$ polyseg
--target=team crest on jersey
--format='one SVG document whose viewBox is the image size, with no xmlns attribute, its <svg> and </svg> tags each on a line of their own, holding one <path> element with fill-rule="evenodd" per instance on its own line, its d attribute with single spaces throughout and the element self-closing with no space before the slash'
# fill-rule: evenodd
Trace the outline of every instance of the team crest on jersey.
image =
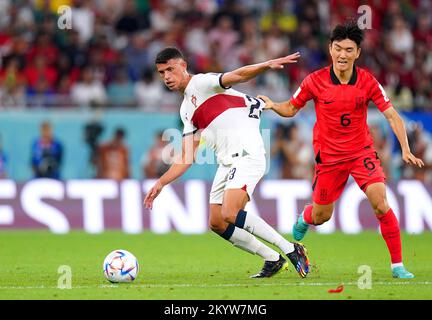
<svg viewBox="0 0 432 320">
<path fill-rule="evenodd" d="M 364 104 L 364 97 L 362 96 L 358 97 L 355 98 L 356 105 L 355 110 L 358 111 L 356 110 L 361 110 L 363 108 Z"/>
<path fill-rule="evenodd" d="M 195 95 L 192 95 L 191 99 L 191 103 L 195 106 L 196 109 L 197 107 L 197 99 Z"/>
</svg>

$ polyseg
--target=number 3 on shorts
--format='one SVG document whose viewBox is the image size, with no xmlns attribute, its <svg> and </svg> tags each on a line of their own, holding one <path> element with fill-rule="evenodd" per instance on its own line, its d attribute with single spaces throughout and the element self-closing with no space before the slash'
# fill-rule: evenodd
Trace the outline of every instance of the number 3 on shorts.
<svg viewBox="0 0 432 320">
<path fill-rule="evenodd" d="M 236 173 L 236 168 L 233 168 L 229 171 L 228 176 L 228 180 L 232 180 L 234 177 L 235 171 Z"/>
</svg>

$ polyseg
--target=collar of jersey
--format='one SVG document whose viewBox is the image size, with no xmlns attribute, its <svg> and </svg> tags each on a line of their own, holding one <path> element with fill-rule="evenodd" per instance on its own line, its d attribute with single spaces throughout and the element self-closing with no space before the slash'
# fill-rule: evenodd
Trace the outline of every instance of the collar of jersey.
<svg viewBox="0 0 432 320">
<path fill-rule="evenodd" d="M 330 76 L 333 84 L 337 85 L 341 85 L 341 83 L 334 72 L 333 68 L 333 64 L 330 68 Z M 356 67 L 354 64 L 353 68 L 353 72 L 351 77 L 348 83 L 346 84 L 351 85 L 355 85 L 357 78 L 357 74 Z"/>
</svg>

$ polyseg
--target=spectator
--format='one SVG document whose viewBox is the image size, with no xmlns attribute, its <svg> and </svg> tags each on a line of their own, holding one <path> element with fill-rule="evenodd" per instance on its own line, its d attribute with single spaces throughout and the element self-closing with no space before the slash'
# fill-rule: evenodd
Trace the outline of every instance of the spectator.
<svg viewBox="0 0 432 320">
<path fill-rule="evenodd" d="M 428 150 L 428 144 L 422 123 L 418 122 L 410 121 L 407 125 L 408 140 L 411 152 L 414 152 L 420 156 L 424 159 Z M 407 179 L 416 179 L 426 183 L 427 174 L 427 170 L 431 168 L 428 165 L 428 160 L 426 160 L 425 165 L 421 168 L 416 168 L 412 167 L 401 161 L 402 178 Z"/>
<path fill-rule="evenodd" d="M 136 6 L 134 0 L 126 0 L 125 2 L 123 14 L 120 17 L 115 26 L 116 31 L 120 34 L 125 34 L 130 35 L 138 31 L 149 27 L 149 21 L 148 16 L 142 15 L 136 10 Z"/>
<path fill-rule="evenodd" d="M 139 80 L 140 76 L 145 69 L 149 66 L 149 56 L 147 50 L 147 40 L 143 34 L 136 34 L 132 36 L 128 46 L 124 50 L 124 57 L 128 71 L 133 81 Z"/>
<path fill-rule="evenodd" d="M 71 84 L 71 79 L 67 74 L 63 74 L 60 78 L 58 82 L 55 99 L 55 106 L 60 107 L 73 107 L 75 106 L 71 100 L 70 95 L 72 83 Z"/>
<path fill-rule="evenodd" d="M 275 128 L 274 135 L 271 147 L 271 154 L 272 158 L 276 163 L 279 171 L 278 178 L 289 179 L 293 178 L 292 175 L 290 165 L 290 153 L 288 149 L 288 129 L 284 124 L 278 123 Z"/>
<path fill-rule="evenodd" d="M 80 73 L 80 69 L 76 66 L 73 66 L 71 62 L 70 57 L 65 53 L 61 53 L 58 58 L 57 62 L 56 63 L 56 67 L 57 71 L 61 78 L 66 77 L 68 78 L 68 81 L 70 85 L 78 81 Z M 58 81 L 58 85 L 56 87 L 58 88 L 60 81 Z"/>
<path fill-rule="evenodd" d="M 3 55 L 5 60 L 12 58 L 16 58 L 19 62 L 19 67 L 21 71 L 28 63 L 27 57 L 27 53 L 29 49 L 30 44 L 27 38 L 25 38 L 24 34 L 15 30 L 10 29 L 10 33 L 2 40 L 7 42 L 0 47 L 1 50 L 0 55 Z"/>
<path fill-rule="evenodd" d="M 274 23 L 271 28 L 264 36 L 263 40 L 268 55 L 271 59 L 282 56 L 283 54 L 288 52 L 289 44 L 289 39 L 284 37 L 279 27 Z"/>
<path fill-rule="evenodd" d="M 413 36 L 411 32 L 408 28 L 406 23 L 402 16 L 399 16 L 394 19 L 392 31 L 391 29 L 390 34 L 390 40 L 393 47 L 393 51 L 398 54 L 407 54 L 411 52 L 413 48 L 414 41 Z"/>
<path fill-rule="evenodd" d="M 99 51 L 103 61 L 108 67 L 116 67 L 119 63 L 120 65 L 120 56 L 118 51 L 113 47 L 109 41 L 108 37 L 104 34 L 100 34 L 102 35 L 98 35 L 97 40 L 95 46 L 98 50 Z"/>
<path fill-rule="evenodd" d="M 286 4 L 289 5 L 289 3 L 281 0 L 272 1 L 272 8 L 268 12 L 264 13 L 260 21 L 261 27 L 264 32 L 268 31 L 275 25 L 284 32 L 291 32 L 295 31 L 298 23 L 297 19 L 295 15 L 291 13 L 289 9 L 284 7 Z"/>
<path fill-rule="evenodd" d="M 76 30 L 72 30 L 68 31 L 64 46 L 62 48 L 62 53 L 68 56 L 72 67 L 82 68 L 87 62 L 87 54 L 88 56 L 87 47 L 87 43 L 80 40 L 79 34 Z"/>
<path fill-rule="evenodd" d="M 27 91 L 27 97 L 29 101 L 28 104 L 29 107 L 35 107 L 42 108 L 51 107 L 56 104 L 55 97 L 55 92 L 50 87 L 46 79 L 42 77 L 35 85 L 34 87 L 29 87 Z"/>
<path fill-rule="evenodd" d="M 194 70 L 201 72 L 207 68 L 208 60 L 209 62 L 210 45 L 207 40 L 207 32 L 208 28 L 209 20 L 201 15 L 199 15 L 193 22 L 189 27 L 189 29 L 185 36 L 184 42 L 186 50 L 191 53 Z"/>
<path fill-rule="evenodd" d="M 280 171 L 278 177 L 284 179 L 308 179 L 312 178 L 313 170 L 313 153 L 311 149 L 300 136 L 299 128 L 295 121 L 286 126 L 281 123 L 277 124 L 271 150 L 271 155 L 277 159 L 275 159 Z"/>
<path fill-rule="evenodd" d="M 5 67 L 3 70 L 0 70 L 0 86 L 2 86 L 7 89 L 12 89 L 17 86 L 24 84 L 25 84 L 26 80 L 25 75 L 20 69 L 19 61 L 17 58 L 13 57 L 8 60 Z"/>
<path fill-rule="evenodd" d="M 297 64 L 281 72 L 279 77 L 269 74 L 247 84 L 252 89 L 247 92 L 281 92 L 279 86 L 295 91 L 303 74 L 307 74 L 327 64 L 328 44 L 324 40 L 330 27 L 337 22 L 357 15 L 357 10 L 362 1 L 335 0 L 323 1 L 226 1 L 166 0 L 162 1 L 114 0 L 22 0 L 18 1 L 0 0 L 0 83 L 7 73 L 8 85 L 0 84 L 0 102 L 2 106 L 34 105 L 33 93 L 48 85 L 49 90 L 62 94 L 62 99 L 56 98 L 56 106 L 70 106 L 74 102 L 80 105 L 100 105 L 106 102 L 104 92 L 115 79 L 115 69 L 126 68 L 131 82 L 140 81 L 142 73 L 152 64 L 156 53 L 166 46 L 175 45 L 183 49 L 189 58 L 191 71 L 197 73 L 211 71 L 223 72 L 228 69 L 281 55 L 288 50 L 299 50 L 302 56 Z M 431 1 L 406 0 L 402 1 L 374 1 L 370 5 L 372 9 L 372 29 L 366 31 L 366 40 L 362 50 L 362 63 L 377 74 L 390 95 L 399 99 L 398 107 L 408 110 L 431 112 L 432 98 L 432 10 Z M 66 32 L 57 28 L 57 6 L 65 4 L 73 7 L 73 29 Z M 178 99 L 165 89 L 162 93 L 160 108 L 170 110 L 177 107 Z M 91 68 L 93 81 L 99 84 L 98 88 L 83 85 L 82 80 L 76 85 L 80 72 L 86 66 Z M 76 88 L 84 96 L 84 100 L 76 97 Z M 9 86 L 13 77 L 8 77 L 15 74 L 16 85 Z M 35 88 L 43 77 L 42 84 Z M 26 91 L 31 99 L 26 99 Z"/>
<path fill-rule="evenodd" d="M 170 165 L 171 164 L 166 162 L 168 161 L 164 161 L 163 156 L 163 152 L 164 148 L 168 145 L 168 141 L 163 140 L 163 132 L 158 132 L 155 137 L 154 145 L 150 149 L 147 154 L 143 156 L 141 161 L 143 170 L 143 176 L 148 179 L 154 179 L 158 178 L 167 171 Z"/>
<path fill-rule="evenodd" d="M 136 105 L 136 102 L 134 92 L 134 87 L 133 83 L 129 79 L 125 69 L 118 69 L 115 74 L 115 79 L 108 86 L 107 91 L 109 102 L 112 107 L 118 107 L 122 108 L 127 107 L 132 107 Z"/>
<path fill-rule="evenodd" d="M 79 34 L 80 38 L 82 42 L 87 42 L 92 38 L 94 30 L 95 13 L 93 11 L 90 5 L 90 1 L 86 0 L 74 0 L 73 15 L 72 14 L 73 24 L 73 29 L 77 30 Z"/>
<path fill-rule="evenodd" d="M 134 89 L 136 98 L 138 102 L 138 106 L 144 111 L 157 111 L 162 102 L 163 88 L 160 81 L 155 81 L 154 77 L 154 73 L 150 70 L 143 71 L 142 80 L 136 83 Z"/>
<path fill-rule="evenodd" d="M 37 83 L 43 79 L 47 84 L 50 89 L 54 88 L 57 80 L 57 73 L 56 69 L 48 65 L 45 56 L 41 55 L 37 55 L 35 59 L 33 65 L 29 65 L 26 69 L 25 72 L 27 79 L 28 86 L 32 88 L 36 87 Z"/>
<path fill-rule="evenodd" d="M 9 14 L 9 12 L 11 5 L 11 1 L 9 0 L 5 0 L 7 1 L 0 1 L 0 29 L 2 29 L 9 25 L 11 22 L 11 18 Z"/>
<path fill-rule="evenodd" d="M 123 11 L 124 4 L 124 0 L 97 0 L 95 1 L 94 1 L 99 13 L 109 25 L 114 25 L 119 18 Z"/>
<path fill-rule="evenodd" d="M 26 79 L 24 73 L 19 70 L 19 59 L 12 57 L 7 63 L 5 69 L 0 71 L 0 107 L 12 107 L 21 106 L 25 105 L 25 87 Z"/>
<path fill-rule="evenodd" d="M 83 69 L 81 75 L 81 80 L 73 85 L 71 89 L 71 97 L 74 102 L 78 105 L 84 107 L 93 107 L 102 105 L 106 103 L 106 93 L 105 89 L 103 85 L 100 81 L 95 81 L 91 68 L 87 68 Z"/>
<path fill-rule="evenodd" d="M 417 21 L 417 26 L 413 34 L 416 42 L 420 42 L 425 44 L 429 49 L 430 50 L 432 50 L 432 20 L 431 16 L 424 12 L 420 12 Z"/>
<path fill-rule="evenodd" d="M 381 165 L 388 180 L 392 180 L 393 174 L 391 169 L 392 159 L 390 141 L 385 134 L 385 133 L 378 124 L 373 124 L 369 126 L 369 127 L 374 143 L 374 147 L 377 152 Z"/>
<path fill-rule="evenodd" d="M 417 83 L 414 101 L 416 111 L 432 112 L 432 83 L 430 77 L 428 77 L 424 73 L 420 71 L 418 75 Z"/>
<path fill-rule="evenodd" d="M 294 121 L 288 128 L 287 134 L 287 138 L 288 142 L 286 148 L 287 153 L 287 157 L 290 163 L 289 166 L 291 172 L 290 176 L 295 179 L 304 179 L 311 180 L 313 172 L 313 153 L 311 148 L 305 142 L 302 138 L 300 134 L 300 130 L 297 124 Z"/>
<path fill-rule="evenodd" d="M 47 178 L 60 179 L 60 171 L 63 155 L 63 148 L 62 143 L 53 136 L 51 124 L 45 120 L 40 127 L 40 137 L 33 142 L 31 152 L 31 162 L 34 175 L 35 178 Z"/>
<path fill-rule="evenodd" d="M 240 38 L 239 33 L 233 29 L 233 22 L 229 16 L 221 16 L 217 22 L 216 27 L 210 30 L 208 36 L 208 40 L 211 46 L 217 46 L 217 58 L 224 68 L 229 66 L 234 52 L 234 47 L 236 43 Z"/>
<path fill-rule="evenodd" d="M 27 55 L 27 60 L 31 62 L 37 59 L 36 58 L 41 56 L 44 57 L 44 61 L 47 66 L 53 66 L 57 60 L 59 51 L 55 44 L 54 45 L 53 40 L 48 34 L 42 33 L 37 35 L 34 45 L 30 49 Z"/>
<path fill-rule="evenodd" d="M 98 152 L 99 156 L 98 163 L 98 178 L 119 180 L 126 179 L 130 177 L 129 170 L 129 152 L 128 148 L 124 143 L 125 131 L 121 128 L 117 128 L 114 135 L 113 139 L 101 145 Z"/>
<path fill-rule="evenodd" d="M 106 90 L 107 83 L 108 84 L 113 80 L 115 70 L 120 67 L 124 64 L 120 55 L 119 60 L 117 64 L 108 65 L 109 61 L 104 60 L 104 54 L 103 49 L 98 46 L 92 46 L 88 51 L 88 62 L 86 68 L 90 69 L 92 76 L 93 82 L 101 83 Z"/>
<path fill-rule="evenodd" d="M 385 93 L 386 91 L 388 97 L 399 110 L 408 111 L 409 111 L 413 110 L 414 102 L 413 96 L 410 89 L 409 88 L 404 86 L 399 82 L 398 83 L 397 81 L 396 86 L 386 86 L 385 89 Z"/>
<path fill-rule="evenodd" d="M 84 139 L 90 150 L 89 159 L 89 166 L 93 172 L 90 176 L 95 177 L 98 175 L 99 151 L 99 141 L 100 137 L 104 130 L 103 124 L 100 122 L 100 118 L 101 114 L 99 109 L 95 113 L 95 118 L 85 125 L 84 130 Z"/>
<path fill-rule="evenodd" d="M 16 86 L 12 88 L 2 88 L 0 85 L 0 109 L 5 108 L 21 108 L 26 105 L 26 100 L 25 89 L 24 85 L 19 85 L 21 86 Z"/>
<path fill-rule="evenodd" d="M 166 0 L 161 0 L 163 1 L 159 1 L 158 5 L 151 10 L 150 15 L 150 21 L 152 28 L 155 32 L 167 32 L 170 30 L 172 21 L 174 17 L 174 13 L 175 13 L 173 9 Z"/>
</svg>

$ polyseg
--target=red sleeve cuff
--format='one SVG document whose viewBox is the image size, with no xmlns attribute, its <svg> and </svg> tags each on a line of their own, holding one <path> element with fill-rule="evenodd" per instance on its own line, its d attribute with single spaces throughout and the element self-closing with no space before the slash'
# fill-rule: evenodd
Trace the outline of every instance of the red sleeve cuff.
<svg viewBox="0 0 432 320">
<path fill-rule="evenodd" d="M 389 103 L 387 103 L 383 108 L 379 108 L 378 106 L 378 108 L 382 113 L 386 111 L 388 109 L 394 106 L 392 104 L 391 102 Z"/>
<path fill-rule="evenodd" d="M 291 97 L 290 102 L 295 108 L 300 109 L 303 107 L 303 106 L 299 104 L 296 100 L 297 99 L 292 98 Z"/>
</svg>

